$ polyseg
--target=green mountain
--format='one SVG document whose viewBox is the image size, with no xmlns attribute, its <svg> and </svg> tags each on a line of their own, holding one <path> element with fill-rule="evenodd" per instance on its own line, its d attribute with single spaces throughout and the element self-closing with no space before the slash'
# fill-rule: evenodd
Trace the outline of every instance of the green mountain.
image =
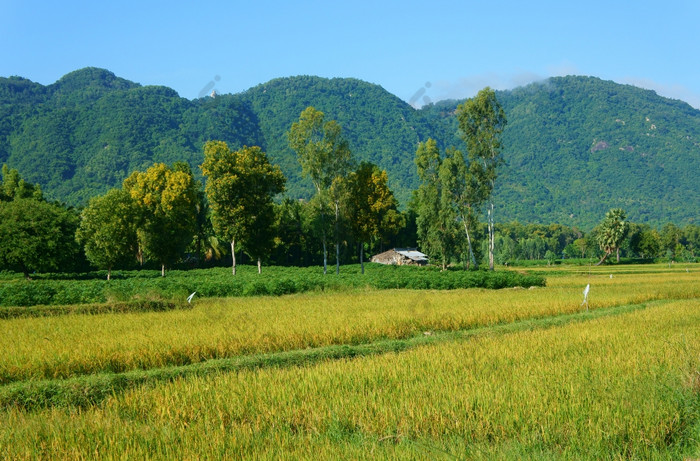
<svg viewBox="0 0 700 461">
<path fill-rule="evenodd" d="M 497 92 L 497 97 L 504 108 L 508 121 L 503 137 L 503 152 L 506 162 L 498 178 L 496 198 L 502 219 L 517 219 L 524 222 L 547 223 L 553 222 L 590 228 L 601 220 L 606 211 L 614 207 L 626 209 L 630 221 L 659 225 L 667 222 L 697 223 L 700 213 L 700 193 L 697 186 L 697 177 L 700 172 L 700 112 L 683 102 L 660 97 L 654 92 L 591 77 L 570 76 L 554 78 L 510 91 Z M 460 145 L 454 113 L 459 101 L 446 101 L 422 109 L 426 118 L 445 122 L 440 135 L 445 143 Z"/>
<path fill-rule="evenodd" d="M 188 161 L 197 173 L 206 140 L 223 139 L 236 149 L 244 145 L 260 145 L 288 176 L 288 195 L 305 198 L 312 192 L 309 182 L 302 178 L 294 153 L 287 146 L 286 132 L 306 106 L 312 105 L 340 123 L 357 159 L 371 161 L 388 170 L 391 187 L 404 205 L 417 185 L 413 156 L 418 142 L 435 137 L 441 146 L 460 145 L 454 113 L 459 101 L 445 101 L 416 110 L 379 86 L 353 79 L 328 79 L 306 76 L 276 79 L 242 93 L 188 100 L 167 87 L 143 86 L 117 77 L 104 69 L 86 68 L 68 74 L 48 87 L 18 77 L 0 78 L 0 162 L 17 169 L 28 181 L 41 185 L 47 197 L 78 205 L 120 183 L 134 169 L 145 169 L 154 162 Z M 697 222 L 700 198 L 694 179 L 700 171 L 700 112 L 682 102 L 663 98 L 650 91 L 588 77 L 563 77 L 497 94 L 509 118 L 503 139 L 505 163 L 497 183 L 497 220 L 568 224 L 588 228 L 600 220 L 609 207 L 623 207 L 632 221 L 659 224 L 671 221 L 680 224 Z"/>
<path fill-rule="evenodd" d="M 369 160 L 387 170 L 389 174 L 389 185 L 402 203 L 407 203 L 418 184 L 413 159 L 418 143 L 429 138 L 436 130 L 423 116 L 409 105 L 379 86 L 354 79 L 327 79 L 316 77 L 303 76 L 277 79 L 253 88 L 237 96 L 247 103 L 258 118 L 263 136 L 262 145 L 273 160 L 279 164 L 289 179 L 288 189 L 295 196 L 311 195 L 311 183 L 301 178 L 301 171 L 294 153 L 288 146 L 286 133 L 306 107 L 312 106 L 324 113 L 327 120 L 338 120 L 357 160 Z"/>
<path fill-rule="evenodd" d="M 54 84 L 44 87 L 16 77 L 0 80 L 0 104 L 2 116 L 0 126 L 0 163 L 6 162 L 28 180 L 41 185 L 47 196 L 75 204 L 85 204 L 89 198 L 118 185 L 132 171 L 146 168 L 155 162 L 187 161 L 194 166 L 201 163 L 203 143 L 210 139 L 223 139 L 235 146 L 255 144 L 261 136 L 256 119 L 239 100 L 231 98 L 211 104 L 208 100 L 191 101 L 179 97 L 175 91 L 165 87 L 140 85 L 118 78 L 106 70 L 87 68 L 68 74 Z"/>
</svg>

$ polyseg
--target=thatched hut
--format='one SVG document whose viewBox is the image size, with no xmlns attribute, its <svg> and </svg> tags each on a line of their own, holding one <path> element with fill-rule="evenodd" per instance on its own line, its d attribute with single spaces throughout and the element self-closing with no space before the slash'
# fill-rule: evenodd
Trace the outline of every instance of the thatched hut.
<svg viewBox="0 0 700 461">
<path fill-rule="evenodd" d="M 371 262 L 390 265 L 428 265 L 428 256 L 414 248 L 395 248 L 376 255 L 371 258 Z"/>
</svg>

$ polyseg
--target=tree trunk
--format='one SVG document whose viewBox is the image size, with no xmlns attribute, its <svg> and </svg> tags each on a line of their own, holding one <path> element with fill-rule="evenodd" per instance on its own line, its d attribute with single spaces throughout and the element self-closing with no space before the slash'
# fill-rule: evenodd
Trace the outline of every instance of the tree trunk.
<svg viewBox="0 0 700 461">
<path fill-rule="evenodd" d="M 319 202 L 319 208 L 321 220 L 322 239 L 323 253 L 323 274 L 326 275 L 327 273 L 327 246 L 326 244 L 327 240 L 326 236 L 325 219 L 325 214 L 323 208 L 323 201 L 321 197 L 321 189 L 317 186 L 317 193 L 320 199 Z"/>
<path fill-rule="evenodd" d="M 335 231 L 335 236 L 336 258 L 336 275 L 340 274 L 339 273 L 339 228 L 338 230 L 339 222 L 339 206 L 337 200 L 335 203 L 335 223 L 334 227 Z"/>
<path fill-rule="evenodd" d="M 107 281 L 110 281 L 111 277 L 111 267 L 109 267 L 108 270 L 107 277 Z"/>
<path fill-rule="evenodd" d="M 495 241 L 494 218 L 494 204 L 492 200 L 490 203 L 490 207 L 488 211 L 488 223 L 489 245 L 489 270 L 492 271 L 494 270 L 494 257 Z"/>
<path fill-rule="evenodd" d="M 323 274 L 326 275 L 327 273 L 327 255 L 326 238 L 325 231 L 324 229 L 322 238 L 323 250 Z"/>
<path fill-rule="evenodd" d="M 236 266 L 235 247 L 235 239 L 232 239 L 231 243 L 232 257 L 232 275 L 236 276 Z"/>
<path fill-rule="evenodd" d="M 363 244 L 362 242 L 359 243 L 360 251 L 360 257 L 361 269 L 361 273 L 364 274 L 364 264 L 363 255 L 364 251 Z"/>
<path fill-rule="evenodd" d="M 161 276 L 164 277 L 165 277 L 165 264 L 162 264 L 161 267 Z"/>
<path fill-rule="evenodd" d="M 336 274 L 339 274 L 339 244 L 336 240 L 335 246 L 336 250 Z"/>
<path fill-rule="evenodd" d="M 469 232 L 467 222 L 464 215 L 463 214 L 462 219 L 463 223 L 468 244 L 469 257 L 469 261 L 467 264 L 467 269 L 469 269 L 472 263 L 475 268 L 477 266 L 472 246 Z"/>
<path fill-rule="evenodd" d="M 616 249 L 616 259 L 617 263 L 620 263 L 620 251 L 619 247 L 617 248 Z"/>
<path fill-rule="evenodd" d="M 601 260 L 597 263 L 596 262 L 595 266 L 598 266 L 602 264 L 607 258 L 611 253 L 607 252 L 603 255 L 603 256 Z"/>
<path fill-rule="evenodd" d="M 257 261 L 258 270 L 258 274 L 261 274 L 261 258 L 258 258 Z"/>
</svg>

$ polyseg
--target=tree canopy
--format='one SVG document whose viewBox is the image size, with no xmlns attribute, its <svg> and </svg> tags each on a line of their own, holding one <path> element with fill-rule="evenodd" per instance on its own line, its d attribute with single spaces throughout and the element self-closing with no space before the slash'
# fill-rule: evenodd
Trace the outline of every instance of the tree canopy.
<svg viewBox="0 0 700 461">
<path fill-rule="evenodd" d="M 138 250 L 138 240 L 137 235 L 138 225 L 140 221 L 135 201 L 128 192 L 121 189 L 113 189 L 103 196 L 93 198 L 81 214 L 80 224 L 75 237 L 83 244 L 85 253 L 90 262 L 100 268 L 108 269 L 107 279 L 111 279 L 111 269 L 119 265 L 127 265 L 136 258 Z"/>
<path fill-rule="evenodd" d="M 167 265 L 174 263 L 192 240 L 195 230 L 196 209 L 198 196 L 197 192 L 198 186 L 187 164 L 177 163 L 172 167 L 160 163 L 152 166 L 144 172 L 136 171 L 124 180 L 123 189 L 127 191 L 136 204 L 139 218 L 138 235 L 139 244 L 144 253 L 160 262 L 163 276 Z"/>
<path fill-rule="evenodd" d="M 23 273 L 26 278 L 30 278 L 30 272 L 68 271 L 72 269 L 79 249 L 74 237 L 79 220 L 75 213 L 59 205 L 27 198 L 15 198 L 13 201 L 0 201 L 0 267 L 6 267 Z"/>
<path fill-rule="evenodd" d="M 272 227 L 274 222 L 273 197 L 284 190 L 285 179 L 279 167 L 271 165 L 265 153 L 257 146 L 243 148 L 232 152 L 226 143 L 221 141 L 207 142 L 204 151 L 204 162 L 200 167 L 207 178 L 206 192 L 212 211 L 212 223 L 217 234 L 231 243 L 232 259 L 232 273 L 236 275 L 235 242 L 243 240 L 247 255 L 258 260 L 259 271 L 262 258 L 271 251 L 273 238 Z"/>
<path fill-rule="evenodd" d="M 487 87 L 479 92 L 475 97 L 466 101 L 457 107 L 457 117 L 462 138 L 466 144 L 471 167 L 479 192 L 473 195 L 478 205 L 483 200 L 488 201 L 487 218 L 489 245 L 488 249 L 490 270 L 494 270 L 495 232 L 495 206 L 493 198 L 495 183 L 498 173 L 498 168 L 503 162 L 501 136 L 507 123 L 505 113 L 496 97 L 495 91 Z"/>
</svg>

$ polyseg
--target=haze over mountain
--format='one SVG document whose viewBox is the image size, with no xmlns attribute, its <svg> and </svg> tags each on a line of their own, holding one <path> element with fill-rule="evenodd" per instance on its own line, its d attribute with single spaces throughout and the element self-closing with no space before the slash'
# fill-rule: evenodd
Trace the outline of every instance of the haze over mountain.
<svg viewBox="0 0 700 461">
<path fill-rule="evenodd" d="M 329 79 L 307 76 L 275 79 L 238 94 L 187 100 L 168 87 L 140 85 L 120 78 L 105 69 L 85 68 L 68 74 L 52 85 L 43 86 L 20 77 L 0 78 L 0 162 L 18 169 L 25 179 L 41 185 L 46 195 L 77 206 L 119 184 L 134 169 L 145 169 L 154 162 L 188 161 L 197 174 L 205 141 L 220 138 L 236 149 L 244 145 L 260 145 L 288 176 L 288 195 L 306 198 L 311 192 L 311 184 L 301 177 L 295 154 L 287 146 L 286 132 L 305 107 L 312 105 L 340 123 L 357 160 L 372 160 L 389 173 L 390 185 L 404 206 L 418 185 L 413 160 L 417 143 L 433 137 L 443 146 L 464 147 L 457 135 L 455 110 L 460 101 L 444 101 L 417 110 L 379 86 L 354 79 Z M 505 164 L 496 185 L 497 219 L 591 227 L 612 207 L 624 207 L 631 221 L 655 223 L 697 223 L 700 195 L 695 184 L 700 168 L 700 112 L 683 102 L 660 97 L 653 92 L 590 77 L 561 77 L 509 91 L 496 92 L 509 120 L 503 138 Z"/>
</svg>

